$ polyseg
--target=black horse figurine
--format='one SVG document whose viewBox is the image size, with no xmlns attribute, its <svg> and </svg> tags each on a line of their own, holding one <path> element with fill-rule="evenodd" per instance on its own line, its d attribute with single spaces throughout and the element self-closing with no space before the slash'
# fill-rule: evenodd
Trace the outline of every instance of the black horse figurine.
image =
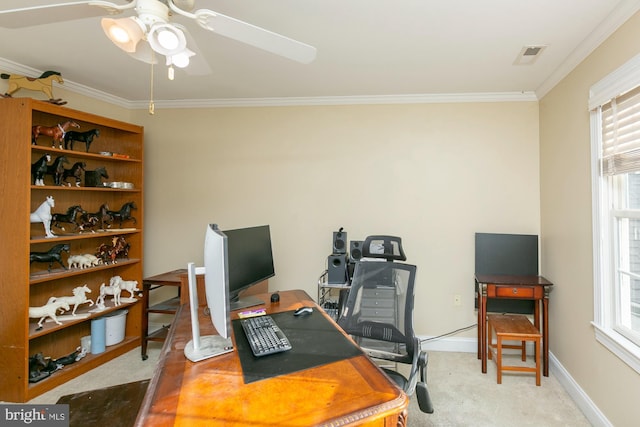
<svg viewBox="0 0 640 427">
<path fill-rule="evenodd" d="M 70 183 L 67 182 L 67 179 L 71 177 L 75 178 L 75 183 L 76 187 L 80 187 L 81 179 L 82 175 L 85 171 L 86 167 L 86 162 L 77 162 L 69 169 L 64 169 L 62 181 L 70 186 Z"/>
<path fill-rule="evenodd" d="M 89 152 L 89 149 L 94 137 L 99 137 L 100 133 L 100 129 L 93 129 L 84 132 L 72 131 L 68 131 L 64 136 L 64 147 L 66 150 L 70 144 L 70 150 L 73 150 L 73 145 L 74 141 L 83 142 L 86 144 L 86 152 Z"/>
<path fill-rule="evenodd" d="M 58 244 L 54 246 L 47 252 L 30 252 L 30 264 L 34 262 L 49 262 L 48 271 L 50 272 L 54 262 L 58 262 L 65 271 L 68 268 L 63 264 L 61 254 L 62 251 L 69 253 L 70 249 L 69 244 Z"/>
<path fill-rule="evenodd" d="M 132 201 L 124 204 L 119 211 L 108 211 L 108 214 L 115 220 L 119 220 L 120 228 L 122 227 L 122 222 L 128 220 L 132 220 L 135 225 L 137 222 L 136 218 L 131 215 L 132 209 L 137 209 L 136 203 Z"/>
<path fill-rule="evenodd" d="M 58 186 L 62 185 L 62 179 L 64 171 L 64 164 L 70 164 L 66 156 L 62 155 L 63 156 L 57 156 L 54 161 L 52 165 L 47 165 L 47 174 L 52 175 L 54 179 L 54 184 Z"/>
<path fill-rule="evenodd" d="M 44 176 L 47 171 L 47 164 L 51 159 L 51 154 L 45 154 L 33 164 L 32 163 L 32 167 L 31 171 L 34 178 L 34 185 L 39 186 L 44 186 Z"/>
<path fill-rule="evenodd" d="M 100 225 L 101 229 L 105 229 L 105 224 L 107 228 L 111 227 L 111 222 L 112 224 L 113 218 L 109 212 L 109 208 L 107 204 L 102 204 L 97 213 L 90 213 L 86 216 L 90 218 L 95 217 Z"/>
<path fill-rule="evenodd" d="M 52 220 L 51 224 L 65 231 L 65 228 L 60 225 L 60 223 L 68 223 L 76 225 L 76 229 L 79 228 L 79 213 L 80 215 L 85 212 L 79 205 L 75 205 L 68 208 L 67 212 L 65 214 L 57 213 L 52 213 Z"/>
<path fill-rule="evenodd" d="M 33 356 L 29 356 L 29 382 L 34 383 L 48 377 L 52 373 L 62 368 L 63 366 L 56 363 L 49 357 L 44 357 L 42 353 L 38 353 Z"/>
<path fill-rule="evenodd" d="M 105 167 L 99 167 L 92 171 L 85 171 L 85 187 L 103 187 L 102 178 L 108 179 L 109 177 Z"/>
</svg>

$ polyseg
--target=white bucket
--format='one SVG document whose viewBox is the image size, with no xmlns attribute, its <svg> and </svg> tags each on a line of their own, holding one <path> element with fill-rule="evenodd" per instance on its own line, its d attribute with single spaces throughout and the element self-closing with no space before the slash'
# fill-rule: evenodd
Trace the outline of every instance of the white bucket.
<svg viewBox="0 0 640 427">
<path fill-rule="evenodd" d="M 123 341 L 125 336 L 126 316 L 129 310 L 119 310 L 103 316 L 106 320 L 106 346 L 117 344 Z"/>
</svg>

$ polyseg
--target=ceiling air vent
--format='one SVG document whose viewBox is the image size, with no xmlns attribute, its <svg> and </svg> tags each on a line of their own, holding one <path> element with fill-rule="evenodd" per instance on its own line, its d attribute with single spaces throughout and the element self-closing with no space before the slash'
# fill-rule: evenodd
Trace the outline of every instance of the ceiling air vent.
<svg viewBox="0 0 640 427">
<path fill-rule="evenodd" d="M 547 46 L 545 45 L 539 45 L 535 46 L 524 46 L 519 53 L 514 62 L 514 65 L 530 65 L 534 63 L 543 52 Z"/>
</svg>

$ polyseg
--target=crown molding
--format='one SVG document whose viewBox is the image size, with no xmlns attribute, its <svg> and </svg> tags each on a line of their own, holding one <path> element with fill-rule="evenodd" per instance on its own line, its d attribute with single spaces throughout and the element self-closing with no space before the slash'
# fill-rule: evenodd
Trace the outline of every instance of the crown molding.
<svg viewBox="0 0 640 427">
<path fill-rule="evenodd" d="M 396 104 L 424 104 L 447 103 L 514 102 L 536 102 L 537 98 L 533 92 L 495 92 L 491 93 L 431 94 L 389 95 L 315 97 L 250 98 L 226 99 L 215 99 L 199 100 L 195 99 L 179 100 L 154 100 L 155 107 L 167 109 L 182 108 L 218 108 L 241 107 L 306 106 L 353 105 Z M 130 104 L 132 109 L 148 109 L 148 101 L 135 101 Z"/>
<path fill-rule="evenodd" d="M 262 107 L 287 106 L 355 105 L 380 104 L 419 104 L 452 103 L 507 102 L 525 102 L 538 101 L 534 92 L 489 92 L 485 93 L 467 93 L 388 95 L 315 97 L 285 97 L 263 98 L 215 99 L 153 100 L 155 109 L 194 108 Z M 149 100 L 139 101 L 132 101 L 65 79 L 64 89 L 101 101 L 113 104 L 126 109 L 149 109 Z M 0 67 L 4 72 L 30 76 L 36 76 L 42 74 L 43 70 L 38 70 L 0 57 Z"/>
</svg>

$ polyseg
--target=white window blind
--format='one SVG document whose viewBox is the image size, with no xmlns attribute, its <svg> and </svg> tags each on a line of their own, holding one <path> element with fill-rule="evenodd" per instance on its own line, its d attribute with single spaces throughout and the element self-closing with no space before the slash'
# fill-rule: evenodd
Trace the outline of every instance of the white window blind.
<svg viewBox="0 0 640 427">
<path fill-rule="evenodd" d="M 602 139 L 601 170 L 602 175 L 612 175 L 640 171 L 640 86 L 622 95 L 616 97 L 601 107 L 602 119 Z"/>
</svg>

